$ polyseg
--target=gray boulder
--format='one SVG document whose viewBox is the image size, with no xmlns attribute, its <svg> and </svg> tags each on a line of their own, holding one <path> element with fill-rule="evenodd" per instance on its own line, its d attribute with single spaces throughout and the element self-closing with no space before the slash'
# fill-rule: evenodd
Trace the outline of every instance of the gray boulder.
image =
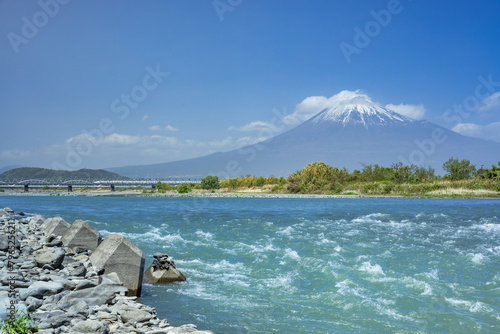
<svg viewBox="0 0 500 334">
<path fill-rule="evenodd" d="M 80 302 L 84 302 L 88 308 L 95 306 L 100 306 L 108 303 L 114 298 L 115 294 L 126 293 L 128 292 L 127 288 L 117 285 L 102 284 L 93 288 L 89 288 L 81 290 L 75 290 L 71 292 L 65 296 L 57 303 L 57 307 L 62 310 L 66 310 Z"/>
<path fill-rule="evenodd" d="M 179 281 L 186 281 L 186 278 L 176 267 L 172 257 L 170 257 L 166 254 L 156 253 L 153 255 L 154 259 L 153 262 L 148 268 L 145 273 L 146 279 L 148 283 L 152 283 L 165 284 L 174 282 Z"/>
<path fill-rule="evenodd" d="M 81 280 L 76 284 L 75 290 L 81 290 L 89 288 L 92 288 L 98 286 L 96 285 L 98 284 L 93 281 L 85 279 Z"/>
<path fill-rule="evenodd" d="M 9 248 L 9 242 L 8 235 L 0 235 L 0 251 L 7 252 Z"/>
<path fill-rule="evenodd" d="M 11 307 L 11 303 L 12 299 L 10 297 L 9 299 L 8 291 L 0 291 L 0 323 L 3 321 L 8 319 L 9 317 Z M 21 310 L 25 312 L 28 312 L 26 305 L 23 303 L 17 303 L 17 301 L 15 305 L 16 309 Z"/>
<path fill-rule="evenodd" d="M 109 333 L 109 330 L 107 326 L 103 323 L 99 321 L 95 320 L 86 320 L 77 323 L 72 327 L 70 329 L 72 334 L 73 333 L 92 333 L 105 334 Z"/>
<path fill-rule="evenodd" d="M 32 297 L 40 299 L 46 296 L 54 295 L 64 290 L 63 284 L 55 282 L 51 282 L 37 281 L 29 286 L 29 288 L 25 289 L 21 289 L 19 292 L 19 296 L 21 300 L 25 300 L 29 297 Z"/>
<path fill-rule="evenodd" d="M 35 262 L 38 267 L 42 268 L 46 265 L 50 265 L 52 268 L 56 269 L 60 267 L 64 259 L 65 253 L 63 249 L 57 248 L 49 248 L 45 249 L 42 249 L 34 252 L 34 258 Z"/>
<path fill-rule="evenodd" d="M 153 315 L 145 311 L 135 309 L 133 310 L 128 310 L 121 313 L 121 318 L 122 322 L 127 323 L 138 323 L 145 322 L 153 318 Z"/>
<path fill-rule="evenodd" d="M 19 249 L 20 249 L 21 244 L 18 237 L 13 238 L 9 239 L 9 236 L 11 236 L 11 234 L 5 234 L 7 235 L 2 234 L 1 236 L 0 234 L 0 251 L 8 252 L 6 251 L 8 251 L 10 247 L 14 246 L 14 248 Z M 14 244 L 13 245 L 12 240 L 14 240 Z M 11 241 L 9 244 L 9 240 Z"/>
</svg>

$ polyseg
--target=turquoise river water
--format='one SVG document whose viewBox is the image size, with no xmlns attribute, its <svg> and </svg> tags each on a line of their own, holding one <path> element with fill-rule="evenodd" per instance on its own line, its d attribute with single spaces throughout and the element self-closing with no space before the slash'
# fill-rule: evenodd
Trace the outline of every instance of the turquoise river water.
<svg viewBox="0 0 500 334">
<path fill-rule="evenodd" d="M 159 315 L 174 325 L 194 323 L 201 329 L 210 329 L 217 333 L 500 333 L 500 202 L 495 200 L 413 199 L 298 199 L 190 198 L 13 196 L 0 196 L 0 207 L 10 206 L 13 210 L 50 217 L 58 215 L 71 223 L 77 219 L 86 220 L 103 234 L 118 233 L 127 237 L 145 252 L 147 266 L 151 263 L 153 252 L 164 252 L 174 257 L 177 266 L 187 277 L 187 282 L 164 286 L 144 284 L 141 302 L 156 307 Z"/>
</svg>

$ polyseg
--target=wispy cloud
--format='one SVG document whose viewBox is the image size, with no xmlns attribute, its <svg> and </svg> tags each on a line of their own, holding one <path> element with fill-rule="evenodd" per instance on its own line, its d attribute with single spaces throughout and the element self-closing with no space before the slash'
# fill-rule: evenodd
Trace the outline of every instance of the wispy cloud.
<svg viewBox="0 0 500 334">
<path fill-rule="evenodd" d="M 233 131 L 251 132 L 256 131 L 271 131 L 275 133 L 282 131 L 282 129 L 275 125 L 268 122 L 260 121 L 254 121 L 252 122 L 247 124 L 243 126 L 239 127 L 232 126 L 228 128 L 228 130 Z"/>
<path fill-rule="evenodd" d="M 168 131 L 175 132 L 180 130 L 170 125 L 163 126 L 155 125 L 156 126 L 151 126 L 150 125 L 149 130 L 154 131 Z"/>
<path fill-rule="evenodd" d="M 30 155 L 31 153 L 31 151 L 27 150 L 20 150 L 14 149 L 16 150 L 4 150 L 0 151 L 0 157 L 6 159 L 15 159 L 24 158 Z"/>
<path fill-rule="evenodd" d="M 497 92 L 493 94 L 482 100 L 477 112 L 482 114 L 494 112 L 500 113 L 500 92 Z"/>
<path fill-rule="evenodd" d="M 426 110 L 425 106 L 422 104 L 417 105 L 403 104 L 396 105 L 392 104 L 389 104 L 385 106 L 386 108 L 396 112 L 403 115 L 414 119 L 421 120 L 425 118 Z"/>
<path fill-rule="evenodd" d="M 472 137 L 477 138 L 500 142 L 500 122 L 495 122 L 485 125 L 479 125 L 471 123 L 460 123 L 455 126 L 452 130 L 463 135 Z"/>
<path fill-rule="evenodd" d="M 144 121 L 149 118 L 149 115 L 145 115 L 142 117 L 142 121 Z"/>
</svg>

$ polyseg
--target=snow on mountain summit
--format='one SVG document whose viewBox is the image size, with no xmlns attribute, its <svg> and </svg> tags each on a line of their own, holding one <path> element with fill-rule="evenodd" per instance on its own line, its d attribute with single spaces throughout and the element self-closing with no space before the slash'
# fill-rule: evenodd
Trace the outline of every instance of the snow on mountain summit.
<svg viewBox="0 0 500 334">
<path fill-rule="evenodd" d="M 415 122 L 415 120 L 378 105 L 370 100 L 366 95 L 362 96 L 359 95 L 353 98 L 339 101 L 333 106 L 324 109 L 310 120 L 311 123 L 316 124 L 326 122 L 342 123 L 343 126 L 350 125 L 361 125 L 366 128 L 370 126 L 379 125 L 405 125 Z"/>
</svg>

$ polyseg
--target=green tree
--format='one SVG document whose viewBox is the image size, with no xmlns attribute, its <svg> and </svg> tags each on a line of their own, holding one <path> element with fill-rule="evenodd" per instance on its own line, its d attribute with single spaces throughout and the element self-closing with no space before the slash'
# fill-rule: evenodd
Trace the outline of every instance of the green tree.
<svg viewBox="0 0 500 334">
<path fill-rule="evenodd" d="M 207 176 L 201 180 L 201 188 L 206 190 L 219 189 L 220 185 L 218 176 L 209 175 Z"/>
<path fill-rule="evenodd" d="M 185 183 L 181 183 L 177 188 L 178 193 L 188 193 L 192 191 L 192 190 L 189 184 Z"/>
<path fill-rule="evenodd" d="M 266 178 L 265 178 L 262 176 L 258 177 L 255 181 L 255 186 L 257 187 L 261 187 L 265 185 L 266 183 Z"/>
<path fill-rule="evenodd" d="M 500 180 L 500 162 L 498 162 L 498 166 L 492 165 L 491 169 L 481 167 L 478 171 L 478 173 L 477 173 L 479 178 L 484 179 Z"/>
<path fill-rule="evenodd" d="M 443 164 L 443 168 L 447 173 L 446 177 L 452 180 L 464 180 L 471 179 L 476 171 L 476 166 L 471 164 L 469 160 L 465 159 L 461 160 L 452 157 Z"/>
</svg>

